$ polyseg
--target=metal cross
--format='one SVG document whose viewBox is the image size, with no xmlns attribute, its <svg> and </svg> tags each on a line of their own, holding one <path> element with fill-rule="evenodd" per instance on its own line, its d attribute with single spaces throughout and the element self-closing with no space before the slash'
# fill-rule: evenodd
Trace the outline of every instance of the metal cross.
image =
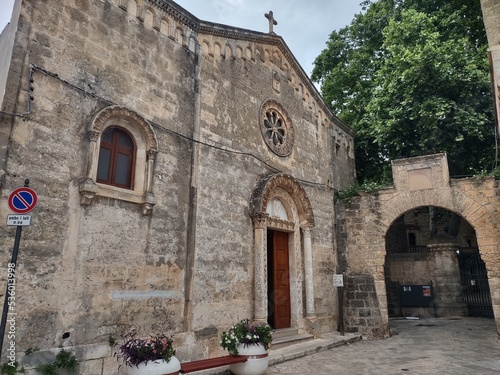
<svg viewBox="0 0 500 375">
<path fill-rule="evenodd" d="M 270 13 L 265 13 L 265 17 L 269 20 L 269 33 L 274 34 L 273 29 L 273 25 L 277 25 L 278 24 L 276 20 L 275 20 L 273 16 L 273 12 L 271 11 L 268 12 Z"/>
</svg>

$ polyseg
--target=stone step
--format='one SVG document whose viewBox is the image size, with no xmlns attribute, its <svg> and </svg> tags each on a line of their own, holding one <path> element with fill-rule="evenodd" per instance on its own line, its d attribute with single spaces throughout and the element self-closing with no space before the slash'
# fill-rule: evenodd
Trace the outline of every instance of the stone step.
<svg viewBox="0 0 500 375">
<path fill-rule="evenodd" d="M 284 328 L 282 329 L 278 329 L 273 331 L 273 338 L 274 340 L 280 338 L 287 337 L 291 336 L 298 335 L 298 329 L 296 328 Z"/>
<path fill-rule="evenodd" d="M 269 364 L 270 366 L 313 354 L 336 347 L 353 343 L 361 340 L 361 334 L 345 333 L 345 336 L 341 336 L 337 331 L 332 333 L 322 334 L 321 338 L 302 341 L 296 341 L 295 343 L 285 347 L 277 348 L 274 339 L 269 355 Z M 226 375 L 230 374 L 228 365 L 224 367 L 197 372 L 196 375 Z M 310 373 L 314 373 L 313 369 Z"/>
<path fill-rule="evenodd" d="M 276 337 L 273 338 L 272 347 L 273 350 L 283 348 L 292 345 L 305 342 L 313 339 L 314 337 L 313 335 L 304 333 L 306 334 L 297 334 L 286 336 L 276 338 Z"/>
</svg>

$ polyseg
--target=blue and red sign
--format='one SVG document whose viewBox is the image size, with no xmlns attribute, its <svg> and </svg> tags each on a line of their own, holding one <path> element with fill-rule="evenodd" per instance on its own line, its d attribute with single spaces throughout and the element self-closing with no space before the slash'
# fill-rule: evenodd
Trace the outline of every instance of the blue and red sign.
<svg viewBox="0 0 500 375">
<path fill-rule="evenodd" d="M 10 209 L 14 212 L 18 214 L 22 214 L 27 213 L 33 210 L 37 203 L 37 195 L 35 191 L 30 188 L 26 187 L 22 187 L 13 191 L 10 195 L 8 199 L 8 204 Z"/>
</svg>

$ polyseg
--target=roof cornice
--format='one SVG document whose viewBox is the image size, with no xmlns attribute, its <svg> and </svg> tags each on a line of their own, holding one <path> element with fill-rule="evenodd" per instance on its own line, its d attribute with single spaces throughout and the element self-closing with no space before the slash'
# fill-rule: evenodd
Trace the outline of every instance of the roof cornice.
<svg viewBox="0 0 500 375">
<path fill-rule="evenodd" d="M 293 54 L 282 37 L 275 34 L 265 33 L 201 20 L 172 0 L 148 0 L 152 3 L 156 5 L 179 22 L 184 24 L 196 33 L 243 40 L 256 43 L 263 43 L 276 46 L 289 62 L 301 81 L 305 84 L 314 98 L 321 108 L 333 123 L 352 136 L 354 136 L 354 130 L 334 114 L 321 95 Z"/>
</svg>

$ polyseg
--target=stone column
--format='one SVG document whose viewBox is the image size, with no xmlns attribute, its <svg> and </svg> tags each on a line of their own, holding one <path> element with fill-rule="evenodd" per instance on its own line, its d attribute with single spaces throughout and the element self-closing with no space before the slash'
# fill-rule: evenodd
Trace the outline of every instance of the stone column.
<svg viewBox="0 0 500 375">
<path fill-rule="evenodd" d="M 98 163 L 94 161 L 97 159 L 99 150 L 99 145 L 97 142 L 102 132 L 95 130 L 91 130 L 87 133 L 90 143 L 87 164 L 87 173 L 86 178 L 84 182 L 80 184 L 79 191 L 81 196 L 80 203 L 83 205 L 90 205 L 98 189 L 95 181 L 93 177 L 97 175 L 97 171 Z"/>
<path fill-rule="evenodd" d="M 154 172 L 154 164 L 157 154 L 157 150 L 148 150 L 146 153 L 147 158 L 146 171 L 146 180 L 144 198 L 144 202 L 142 205 L 142 213 L 145 217 L 150 214 L 156 202 L 154 196 L 152 192 L 152 188 Z"/>
<path fill-rule="evenodd" d="M 146 189 L 146 193 L 151 193 L 152 191 L 153 174 L 154 170 L 154 163 L 156 158 L 157 152 L 157 150 L 148 150 L 146 154 L 147 154 L 147 174 Z"/>
<path fill-rule="evenodd" d="M 306 293 L 306 318 L 310 320 L 315 320 L 316 318 L 315 314 L 314 299 L 314 282 L 312 260 L 312 253 L 311 228 L 302 228 L 303 236 L 304 258 L 305 285 Z"/>
<path fill-rule="evenodd" d="M 267 280 L 267 220 L 268 214 L 261 214 L 253 218 L 254 230 L 254 288 L 255 292 L 254 301 L 254 321 L 260 323 L 267 323 L 268 313 Z"/>
<path fill-rule="evenodd" d="M 430 249 L 431 258 L 434 268 L 434 312 L 437 317 L 452 316 L 467 316 L 467 307 L 463 300 L 460 273 L 460 269 L 456 252 L 457 245 L 453 237 L 449 236 L 438 229 L 441 232 L 431 239 L 431 243 L 426 246 Z"/>
<path fill-rule="evenodd" d="M 87 179 L 93 180 L 93 176 L 97 176 L 97 169 L 98 163 L 93 162 L 95 161 L 99 152 L 99 146 L 97 142 L 102 132 L 95 130 L 91 130 L 88 132 L 88 136 L 90 143 L 88 158 L 87 171 Z"/>
</svg>

